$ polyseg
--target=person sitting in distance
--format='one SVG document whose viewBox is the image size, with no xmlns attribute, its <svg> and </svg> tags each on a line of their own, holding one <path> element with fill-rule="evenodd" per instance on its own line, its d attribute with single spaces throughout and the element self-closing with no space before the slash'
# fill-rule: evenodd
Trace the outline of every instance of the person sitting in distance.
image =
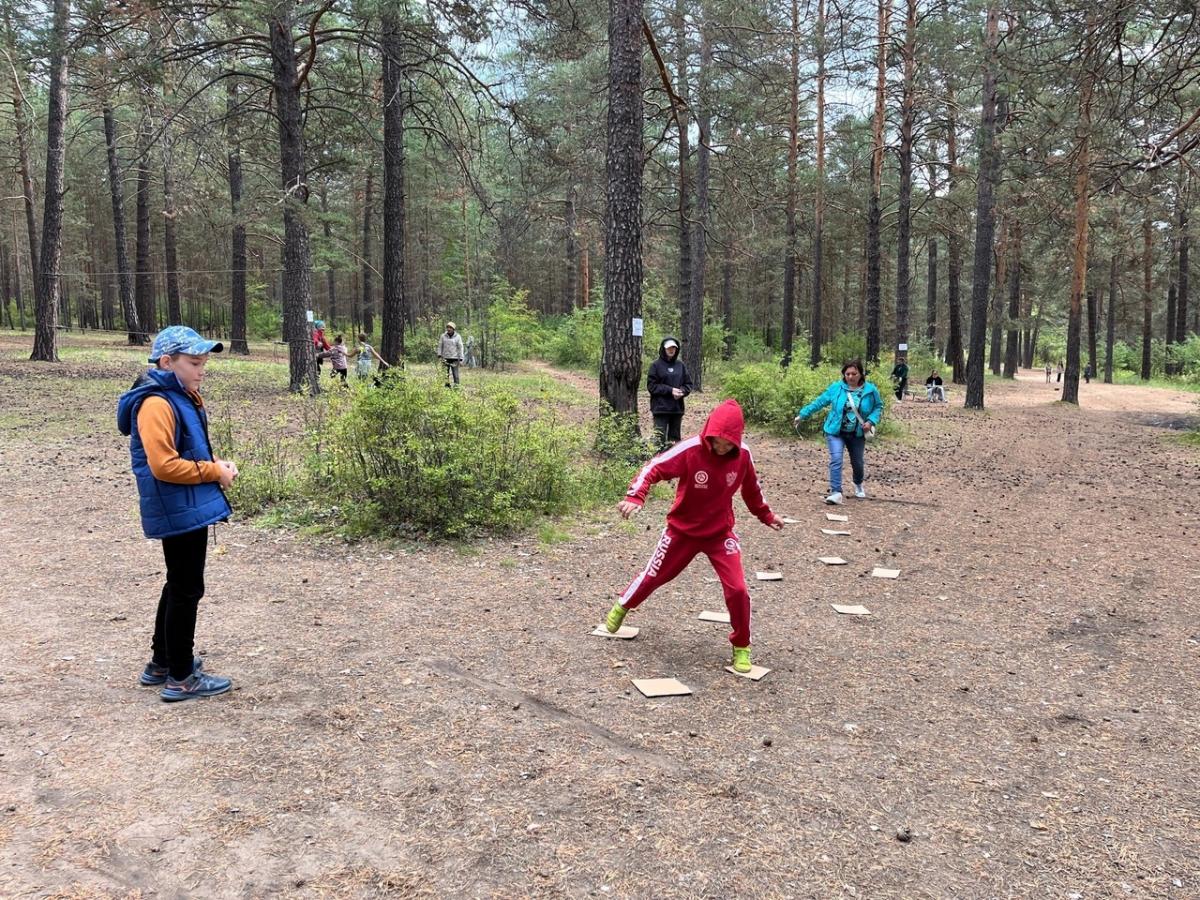
<svg viewBox="0 0 1200 900">
<path fill-rule="evenodd" d="M 927 400 L 933 403 L 935 395 L 940 402 L 946 402 L 946 396 L 942 378 L 938 372 L 934 369 L 925 382 L 927 393 Z"/>
</svg>

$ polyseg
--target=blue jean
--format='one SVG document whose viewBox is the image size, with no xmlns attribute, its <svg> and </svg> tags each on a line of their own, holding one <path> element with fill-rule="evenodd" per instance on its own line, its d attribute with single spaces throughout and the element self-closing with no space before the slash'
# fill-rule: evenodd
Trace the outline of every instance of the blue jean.
<svg viewBox="0 0 1200 900">
<path fill-rule="evenodd" d="M 843 450 L 849 450 L 854 482 L 857 486 L 862 484 L 865 476 L 865 438 L 852 432 L 843 432 L 837 435 L 825 434 L 830 456 L 829 473 L 831 492 L 838 493 L 842 492 Z"/>
</svg>

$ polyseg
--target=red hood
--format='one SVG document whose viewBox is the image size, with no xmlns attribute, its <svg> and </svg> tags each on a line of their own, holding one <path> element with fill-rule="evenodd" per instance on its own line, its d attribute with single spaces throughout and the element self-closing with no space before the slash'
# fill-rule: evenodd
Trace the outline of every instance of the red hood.
<svg viewBox="0 0 1200 900">
<path fill-rule="evenodd" d="M 736 449 L 735 453 L 740 451 L 744 432 L 744 419 L 741 407 L 735 399 L 728 399 L 716 407 L 709 416 L 702 430 L 701 435 L 705 449 L 710 449 L 707 439 L 711 437 L 722 437 L 734 443 Z"/>
</svg>

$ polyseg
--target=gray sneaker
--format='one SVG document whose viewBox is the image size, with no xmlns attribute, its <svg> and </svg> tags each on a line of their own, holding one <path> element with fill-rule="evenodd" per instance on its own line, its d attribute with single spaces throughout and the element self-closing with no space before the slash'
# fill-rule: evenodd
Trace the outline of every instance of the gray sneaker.
<svg viewBox="0 0 1200 900">
<path fill-rule="evenodd" d="M 860 484 L 856 484 L 854 487 L 854 494 L 857 499 L 866 499 L 867 497 L 864 486 Z"/>
<path fill-rule="evenodd" d="M 168 676 L 166 684 L 161 693 L 162 700 L 166 702 L 174 702 L 217 695 L 229 691 L 233 685 L 230 679 L 199 672 L 193 672 L 188 678 L 178 681 Z"/>
<path fill-rule="evenodd" d="M 831 505 L 841 505 L 844 499 L 843 495 L 840 491 L 836 491 L 825 497 L 825 503 Z"/>
</svg>

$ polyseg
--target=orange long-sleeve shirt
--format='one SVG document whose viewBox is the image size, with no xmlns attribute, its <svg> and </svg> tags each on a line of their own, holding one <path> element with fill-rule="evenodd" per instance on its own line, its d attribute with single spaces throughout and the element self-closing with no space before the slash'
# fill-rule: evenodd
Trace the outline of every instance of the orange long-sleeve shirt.
<svg viewBox="0 0 1200 900">
<path fill-rule="evenodd" d="M 156 479 L 166 482 L 191 485 L 220 480 L 221 468 L 216 461 L 196 461 L 181 459 L 175 446 L 175 417 L 169 401 L 162 397 L 151 395 L 142 402 L 137 417 L 138 432 L 144 448 L 151 471 Z M 198 394 L 189 394 L 198 407 L 204 406 Z"/>
</svg>

